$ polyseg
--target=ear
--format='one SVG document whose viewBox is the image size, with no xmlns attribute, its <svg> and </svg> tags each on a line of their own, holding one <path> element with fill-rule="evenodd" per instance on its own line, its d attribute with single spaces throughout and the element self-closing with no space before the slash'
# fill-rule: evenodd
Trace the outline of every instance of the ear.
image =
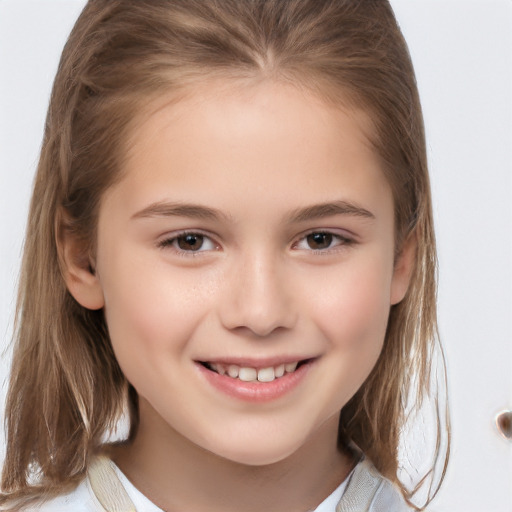
<svg viewBox="0 0 512 512">
<path fill-rule="evenodd" d="M 78 303 L 84 307 L 91 310 L 97 310 L 104 307 L 104 298 L 102 288 L 98 276 L 94 270 L 88 250 L 83 241 L 66 226 L 67 222 L 63 220 L 58 227 L 57 245 L 63 274 L 68 290 Z M 60 218 L 64 219 L 66 215 L 61 215 Z"/>
<path fill-rule="evenodd" d="M 405 241 L 395 263 L 392 280 L 390 299 L 391 305 L 397 304 L 403 300 L 408 290 L 415 262 L 417 246 L 417 241 L 416 232 L 412 232 Z"/>
</svg>

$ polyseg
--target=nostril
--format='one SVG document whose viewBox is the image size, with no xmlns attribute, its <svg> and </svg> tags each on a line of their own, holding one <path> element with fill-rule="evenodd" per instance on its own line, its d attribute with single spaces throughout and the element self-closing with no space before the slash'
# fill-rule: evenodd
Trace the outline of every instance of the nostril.
<svg viewBox="0 0 512 512">
<path fill-rule="evenodd" d="M 278 270 L 273 267 L 265 269 L 268 265 L 275 265 L 275 261 L 271 263 L 256 263 L 244 265 L 239 272 L 233 272 L 233 278 L 226 280 L 225 289 L 227 299 L 219 309 L 220 318 L 223 326 L 232 331 L 236 331 L 242 335 L 261 338 L 267 337 L 276 332 L 293 328 L 296 322 L 296 311 L 293 297 L 284 277 L 276 275 Z"/>
</svg>

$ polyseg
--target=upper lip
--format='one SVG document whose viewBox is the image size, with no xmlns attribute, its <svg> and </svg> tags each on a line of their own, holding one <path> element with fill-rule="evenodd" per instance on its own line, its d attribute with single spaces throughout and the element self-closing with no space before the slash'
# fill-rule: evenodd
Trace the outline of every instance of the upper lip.
<svg viewBox="0 0 512 512">
<path fill-rule="evenodd" d="M 257 369 L 278 366 L 282 364 L 307 361 L 308 360 L 316 359 L 318 356 L 274 356 L 272 357 L 257 358 L 251 357 L 216 357 L 201 359 L 197 359 L 197 362 L 214 364 L 231 365 L 236 365 L 242 367 L 256 368 Z"/>
</svg>

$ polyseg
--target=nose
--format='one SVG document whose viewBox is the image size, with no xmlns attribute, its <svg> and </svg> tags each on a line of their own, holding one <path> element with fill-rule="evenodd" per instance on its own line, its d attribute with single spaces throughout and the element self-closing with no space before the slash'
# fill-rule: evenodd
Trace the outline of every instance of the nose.
<svg viewBox="0 0 512 512">
<path fill-rule="evenodd" d="M 246 331 L 257 337 L 265 337 L 279 330 L 291 329 L 295 324 L 297 317 L 290 276 L 285 265 L 276 256 L 259 254 L 255 254 L 239 260 L 229 271 L 229 276 L 225 282 L 225 299 L 221 306 L 221 321 L 225 328 L 231 330 Z"/>
</svg>

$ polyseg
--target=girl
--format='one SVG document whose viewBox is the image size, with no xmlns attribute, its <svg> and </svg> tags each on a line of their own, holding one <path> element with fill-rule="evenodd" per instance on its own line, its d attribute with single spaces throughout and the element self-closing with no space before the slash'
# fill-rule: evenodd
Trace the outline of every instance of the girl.
<svg viewBox="0 0 512 512">
<path fill-rule="evenodd" d="M 2 483 L 3 510 L 144 511 L 403 511 L 424 506 L 412 498 L 426 482 L 428 504 L 439 484 L 432 472 L 447 462 L 437 443 L 428 468 L 412 488 L 399 471 L 399 447 L 410 417 L 430 398 L 437 404 L 430 372 L 436 340 L 435 307 L 435 248 L 421 111 L 408 51 L 387 1 L 320 0 L 89 0 L 65 47 L 55 82 L 31 208 L 21 280 L 16 341 L 7 408 L 8 443 Z M 110 441 L 125 412 L 129 427 L 125 440 Z M 438 437 L 446 431 L 441 418 L 436 417 Z"/>
</svg>

